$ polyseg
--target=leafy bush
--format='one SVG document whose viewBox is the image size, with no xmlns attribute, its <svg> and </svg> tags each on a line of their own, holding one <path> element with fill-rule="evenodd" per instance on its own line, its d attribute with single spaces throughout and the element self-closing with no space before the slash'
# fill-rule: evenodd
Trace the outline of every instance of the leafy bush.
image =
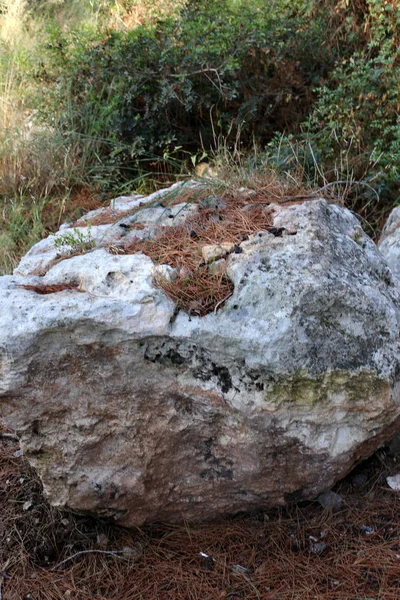
<svg viewBox="0 0 400 600">
<path fill-rule="evenodd" d="M 400 157 L 400 52 L 399 44 L 400 20 L 400 7 L 395 0 L 360 0 L 354 3 L 346 0 L 334 3 L 337 16 L 353 34 L 351 40 L 352 51 L 349 55 L 343 54 L 329 74 L 324 84 L 316 90 L 317 100 L 308 118 L 303 125 L 303 133 L 297 136 L 276 139 L 269 147 L 269 157 L 279 156 L 295 166 L 293 151 L 295 146 L 310 178 L 320 185 L 337 180 L 351 182 L 360 181 L 363 187 L 352 185 L 346 203 L 369 221 L 370 233 L 376 234 L 399 193 Z"/>
<path fill-rule="evenodd" d="M 142 168 L 168 171 L 169 158 L 184 159 L 198 152 L 200 145 L 207 150 L 213 147 L 217 136 L 222 135 L 228 142 L 235 139 L 239 129 L 244 147 L 255 141 L 265 143 L 276 130 L 286 129 L 294 131 L 308 114 L 313 97 L 310 86 L 316 84 L 333 60 L 331 50 L 322 48 L 317 61 L 313 50 L 324 29 L 321 19 L 309 20 L 308 3 L 282 1 L 266 10 L 263 2 L 248 2 L 244 0 L 204 0 L 190 2 L 181 9 L 179 16 L 136 28 L 130 31 L 105 31 L 90 38 L 87 31 L 66 34 L 59 30 L 53 32 L 53 40 L 47 44 L 44 70 L 51 91 L 45 113 L 61 123 L 66 134 L 94 137 L 99 140 L 98 154 L 109 170 L 102 175 L 109 179 L 111 168 L 119 175 L 121 171 L 128 177 Z"/>
</svg>

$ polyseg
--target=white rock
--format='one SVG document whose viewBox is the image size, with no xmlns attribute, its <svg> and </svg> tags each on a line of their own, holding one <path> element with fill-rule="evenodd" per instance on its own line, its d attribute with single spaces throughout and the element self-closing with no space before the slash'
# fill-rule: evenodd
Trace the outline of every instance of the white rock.
<svg viewBox="0 0 400 600">
<path fill-rule="evenodd" d="M 234 244 L 229 242 L 223 242 L 220 244 L 208 244 L 203 246 L 201 250 L 203 259 L 206 264 L 208 264 L 222 258 L 225 258 L 234 248 Z"/>
<path fill-rule="evenodd" d="M 21 437 L 24 454 L 40 475 L 51 503 L 113 517 L 126 527 L 154 521 L 202 520 L 229 513 L 314 498 L 346 474 L 358 459 L 368 456 L 398 430 L 400 419 L 399 289 L 376 245 L 361 231 L 358 220 L 346 209 L 317 200 L 301 204 L 275 207 L 273 226 L 298 231 L 296 235 L 277 237 L 267 233 L 249 240 L 244 252 L 227 257 L 227 272 L 235 287 L 232 296 L 221 309 L 202 318 L 175 311 L 175 305 L 153 282 L 154 265 L 149 257 L 139 255 L 112 255 L 102 248 L 55 263 L 43 278 L 23 277 L 21 267 L 15 276 L 0 277 L 0 391 L 4 421 Z M 42 296 L 17 286 L 38 281 L 51 284 L 76 282 L 80 288 Z"/>
<path fill-rule="evenodd" d="M 382 232 L 378 245 L 379 249 L 385 258 L 392 272 L 396 277 L 400 278 L 400 205 L 391 212 Z"/>
<path fill-rule="evenodd" d="M 400 474 L 398 474 L 396 475 L 387 477 L 386 480 L 390 488 L 396 491 L 400 491 Z"/>
</svg>

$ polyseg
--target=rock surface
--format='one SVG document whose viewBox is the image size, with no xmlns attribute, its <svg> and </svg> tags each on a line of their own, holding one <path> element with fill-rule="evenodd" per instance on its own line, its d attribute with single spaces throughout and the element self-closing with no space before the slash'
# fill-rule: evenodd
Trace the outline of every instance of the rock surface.
<svg viewBox="0 0 400 600">
<path fill-rule="evenodd" d="M 396 277 L 400 278 L 400 205 L 391 212 L 382 232 L 378 245 L 379 249 L 387 261 L 391 270 Z"/>
<path fill-rule="evenodd" d="M 400 303 L 399 290 L 384 259 L 350 212 L 320 199 L 301 204 L 273 206 L 273 227 L 285 229 L 279 238 L 265 230 L 240 243 L 241 252 L 227 255 L 227 272 L 234 285 L 234 293 L 220 309 L 201 318 L 176 311 L 174 304 L 154 283 L 154 263 L 146 255 L 111 255 L 104 246 L 54 264 L 54 240 L 44 240 L 29 252 L 13 275 L 0 278 L 0 398 L 4 422 L 21 436 L 24 453 L 41 477 L 51 503 L 115 518 L 121 525 L 134 526 L 157 521 L 199 520 L 316 497 L 349 471 L 359 459 L 368 456 L 400 427 L 399 347 Z M 102 226 L 100 242 L 94 226 L 92 233 L 101 247 L 133 232 L 119 223 L 144 223 L 139 235 L 151 235 L 154 222 L 170 226 L 176 218 L 181 223 L 196 207 L 185 205 L 168 209 L 157 206 L 122 217 L 116 224 Z M 61 284 L 73 281 L 80 287 L 42 296 L 20 284 Z M 163 266 L 164 273 L 173 273 L 171 267 Z"/>
</svg>

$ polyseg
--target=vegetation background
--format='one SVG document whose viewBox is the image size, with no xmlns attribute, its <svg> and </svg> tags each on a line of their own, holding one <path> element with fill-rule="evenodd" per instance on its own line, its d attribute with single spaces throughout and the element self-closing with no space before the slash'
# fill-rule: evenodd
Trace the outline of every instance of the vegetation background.
<svg viewBox="0 0 400 600">
<path fill-rule="evenodd" d="M 26 249 L 65 220 L 76 216 L 117 194 L 149 190 L 189 173 L 204 158 L 225 170 L 226 177 L 239 172 L 244 184 L 257 175 L 287 178 L 302 185 L 325 186 L 328 182 L 350 209 L 358 211 L 369 233 L 376 236 L 388 211 L 397 203 L 400 165 L 400 4 L 395 0 L 87 0 L 0 0 L 0 273 L 10 272 Z"/>
</svg>

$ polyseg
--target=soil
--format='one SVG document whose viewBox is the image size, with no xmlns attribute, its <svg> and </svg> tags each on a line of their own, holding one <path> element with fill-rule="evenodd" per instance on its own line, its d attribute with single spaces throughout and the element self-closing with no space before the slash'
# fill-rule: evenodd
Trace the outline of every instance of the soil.
<svg viewBox="0 0 400 600">
<path fill-rule="evenodd" d="M 316 501 L 232 518 L 200 525 L 187 523 L 177 526 L 161 524 L 132 532 L 113 525 L 52 507 L 45 500 L 40 482 L 21 454 L 18 442 L 3 430 L 0 434 L 0 600 L 74 599 L 78 600 L 242 600 L 394 600 L 400 598 L 400 493 L 389 489 L 385 477 L 400 472 L 400 462 L 384 448 L 357 468 L 334 488 L 344 501 L 339 508 L 324 508 Z"/>
</svg>

